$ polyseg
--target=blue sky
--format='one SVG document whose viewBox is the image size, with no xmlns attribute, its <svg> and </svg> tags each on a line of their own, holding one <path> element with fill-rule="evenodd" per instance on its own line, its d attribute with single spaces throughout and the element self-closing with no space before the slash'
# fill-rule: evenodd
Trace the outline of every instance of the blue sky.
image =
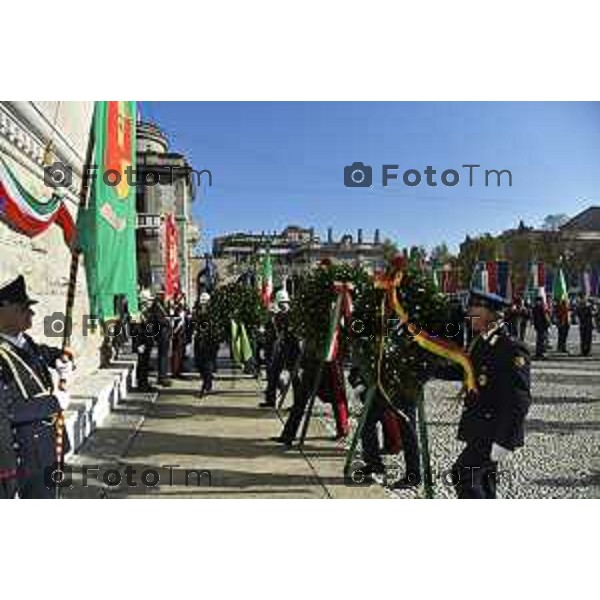
<svg viewBox="0 0 600 600">
<path fill-rule="evenodd" d="M 214 187 L 200 191 L 193 210 L 201 225 L 206 249 L 215 235 L 235 231 L 277 231 L 289 224 L 312 226 L 323 236 L 330 225 L 336 236 L 362 228 L 368 240 L 376 229 L 402 246 L 417 244 L 430 247 L 445 240 L 454 250 L 467 233 L 498 232 L 516 225 L 521 217 L 528 224 L 539 225 L 547 213 L 575 214 L 590 205 L 600 205 L 600 103 L 445 103 L 273 102 L 142 102 L 142 117 L 157 122 L 169 136 L 172 150 L 186 154 L 195 169 L 211 169 Z M 480 174 L 484 169 L 510 169 L 513 177 L 513 186 L 485 187 L 483 173 L 470 188 L 468 172 L 461 164 L 481 164 Z M 373 188 L 347 188 L 343 180 L 343 167 L 358 160 L 373 167 Z M 422 171 L 430 164 L 436 171 L 437 187 L 428 187 L 424 176 L 419 187 L 404 186 L 401 173 L 412 168 Z M 381 184 L 381 164 L 399 164 L 399 178 L 384 189 Z M 454 187 L 443 186 L 439 178 L 444 169 L 457 169 L 461 181 Z"/>
</svg>

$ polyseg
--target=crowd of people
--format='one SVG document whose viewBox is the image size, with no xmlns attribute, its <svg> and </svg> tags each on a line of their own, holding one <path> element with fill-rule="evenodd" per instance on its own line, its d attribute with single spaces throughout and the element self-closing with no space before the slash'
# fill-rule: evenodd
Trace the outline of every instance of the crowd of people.
<svg viewBox="0 0 600 600">
<path fill-rule="evenodd" d="M 568 301 L 557 301 L 538 294 L 532 302 L 519 295 L 504 310 L 504 320 L 512 336 L 522 341 L 526 341 L 527 333 L 531 329 L 535 336 L 535 359 L 544 359 L 550 347 L 550 332 L 552 327 L 556 327 L 557 337 L 556 351 L 563 354 L 570 354 L 567 344 L 571 327 L 576 325 L 579 330 L 579 348 L 581 356 L 587 356 L 591 354 L 594 329 L 600 334 L 600 307 L 598 302 L 582 293 Z M 466 313 L 466 308 L 460 300 L 456 299 L 452 302 L 454 317 L 450 320 L 462 323 L 464 334 L 460 332 L 452 338 L 461 346 L 468 346 L 473 336 L 471 322 Z"/>
<path fill-rule="evenodd" d="M 452 341 L 469 353 L 477 376 L 478 400 L 467 397 L 457 436 L 467 444 L 452 470 L 458 479 L 457 495 L 466 498 L 493 498 L 496 494 L 495 474 L 499 460 L 524 443 L 523 425 L 530 401 L 530 356 L 526 340 L 529 325 L 536 331 L 535 357 L 544 358 L 548 345 L 548 331 L 553 324 L 558 328 L 557 352 L 568 353 L 567 342 L 571 324 L 578 323 L 582 356 L 590 355 L 594 325 L 598 328 L 598 311 L 592 300 L 581 295 L 575 304 L 546 302 L 541 295 L 531 305 L 521 297 L 511 303 L 494 294 L 471 290 L 466 308 L 456 298 L 451 305 L 451 320 L 462 326 Z M 67 348 L 58 349 L 35 343 L 25 332 L 32 326 L 34 300 L 27 295 L 25 280 L 21 277 L 0 286 L 0 497 L 53 498 L 56 488 L 44 475 L 48 467 L 55 465 L 69 448 L 69 440 L 61 426 L 60 384 L 73 365 L 73 353 Z M 262 408 L 280 408 L 287 396 L 292 403 L 281 433 L 272 440 L 289 448 L 304 434 L 315 397 L 331 406 L 335 424 L 335 440 L 342 440 L 350 433 L 348 391 L 351 387 L 364 404 L 366 387 L 359 370 L 340 355 L 323 361 L 321 350 L 311 347 L 313 340 L 297 338 L 290 324 L 290 295 L 285 288 L 274 293 L 267 322 L 254 339 L 253 373 L 258 377 L 263 366 L 267 374 Z M 186 361 L 193 363 L 200 379 L 199 397 L 211 393 L 220 347 L 209 320 L 211 293 L 202 289 L 192 308 L 182 293 L 168 300 L 164 292 L 140 295 L 141 318 L 135 324 L 129 316 L 126 302 L 117 302 L 122 327 L 111 340 L 113 352 L 120 352 L 129 342 L 137 357 L 137 389 L 146 392 L 158 389 L 149 383 L 156 347 L 156 385 L 169 388 L 174 378 L 186 378 Z M 361 432 L 363 477 L 371 477 L 385 472 L 383 454 L 403 452 L 406 471 L 392 486 L 400 489 L 420 485 L 422 478 L 414 399 L 397 396 L 390 407 L 379 397 L 371 404 Z M 439 378 L 456 379 L 462 375 L 451 367 L 436 374 Z M 51 371 L 59 374 L 57 385 L 53 380 Z M 380 442 L 379 427 L 383 433 L 383 446 Z"/>
</svg>

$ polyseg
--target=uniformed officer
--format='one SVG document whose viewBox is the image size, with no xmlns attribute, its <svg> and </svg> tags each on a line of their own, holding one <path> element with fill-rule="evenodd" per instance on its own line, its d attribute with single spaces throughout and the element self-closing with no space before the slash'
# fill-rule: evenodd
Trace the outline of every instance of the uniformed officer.
<svg viewBox="0 0 600 600">
<path fill-rule="evenodd" d="M 160 291 L 155 297 L 146 313 L 145 325 L 144 346 L 142 364 L 149 365 L 153 346 L 158 345 L 158 373 L 157 384 L 165 386 L 170 386 L 172 381 L 168 378 L 169 368 L 169 353 L 171 338 L 171 321 L 169 312 L 166 305 L 164 291 Z"/>
<path fill-rule="evenodd" d="M 452 469 L 453 480 L 458 498 L 479 498 L 490 499 L 496 497 L 496 478 L 498 462 L 524 443 L 524 421 L 531 402 L 530 387 L 530 355 L 525 343 L 509 335 L 508 329 L 502 319 L 502 310 L 509 305 L 503 298 L 495 294 L 471 291 L 468 311 L 475 335 L 469 351 L 477 379 L 478 394 L 467 397 L 459 425 L 458 439 L 467 443 Z"/>
<path fill-rule="evenodd" d="M 66 371 L 65 366 L 72 364 L 72 352 L 37 344 L 24 332 L 31 328 L 34 313 L 31 307 L 37 302 L 28 297 L 24 278 L 20 276 L 14 280 L 0 286 L 0 497 L 13 498 L 16 492 L 23 499 L 50 499 L 55 497 L 55 486 L 51 476 L 58 462 L 69 449 L 68 437 L 62 426 L 61 404 L 55 394 L 53 380 L 49 368 L 56 368 L 62 379 Z"/>
<path fill-rule="evenodd" d="M 158 334 L 157 327 L 152 321 L 150 310 L 152 299 L 150 292 L 145 290 L 140 294 L 140 320 L 132 330 L 132 339 L 135 340 L 135 349 L 138 358 L 137 363 L 137 390 L 141 392 L 153 392 L 157 389 L 149 385 L 150 358 L 151 350 L 154 343 L 154 338 Z"/>
<path fill-rule="evenodd" d="M 547 309 L 544 303 L 542 296 L 538 296 L 535 301 L 534 305 L 531 312 L 533 325 L 536 332 L 536 350 L 535 357 L 539 359 L 545 358 L 545 354 L 548 336 L 548 331 L 550 327 L 550 320 Z"/>
<path fill-rule="evenodd" d="M 291 332 L 289 326 L 289 318 L 290 300 L 288 292 L 283 289 L 277 292 L 275 296 L 275 309 L 268 327 L 267 331 L 271 348 L 269 352 L 269 360 L 267 364 L 267 387 L 265 393 L 265 399 L 259 406 L 264 407 L 275 407 L 277 391 L 281 374 L 284 369 L 288 370 L 291 377 L 296 377 L 295 368 L 300 350 L 299 341 Z"/>
<path fill-rule="evenodd" d="M 199 393 L 200 398 L 212 391 L 213 383 L 214 364 L 216 360 L 218 345 L 215 339 L 215 334 L 213 326 L 208 317 L 208 312 L 210 300 L 210 294 L 207 292 L 202 292 L 199 297 L 197 304 L 194 311 L 194 320 L 193 318 L 195 332 L 194 341 L 194 354 L 195 360 L 202 382 L 202 386 Z"/>
<path fill-rule="evenodd" d="M 584 293 L 581 292 L 577 306 L 577 316 L 579 324 L 580 336 L 580 346 L 582 356 L 588 356 L 591 351 L 593 332 L 594 308 L 589 299 Z"/>
</svg>

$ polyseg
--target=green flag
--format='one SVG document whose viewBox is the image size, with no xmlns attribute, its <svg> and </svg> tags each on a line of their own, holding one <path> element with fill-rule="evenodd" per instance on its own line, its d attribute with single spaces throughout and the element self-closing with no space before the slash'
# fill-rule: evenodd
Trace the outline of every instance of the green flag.
<svg viewBox="0 0 600 600">
<path fill-rule="evenodd" d="M 233 360 L 238 364 L 244 364 L 253 357 L 253 352 L 247 333 L 245 326 L 242 322 L 239 326 L 235 320 L 231 319 L 231 337 Z"/>
<path fill-rule="evenodd" d="M 78 221 L 79 247 L 83 251 L 86 269 L 90 310 L 95 317 L 105 320 L 115 317 L 115 295 L 123 295 L 127 297 L 130 314 L 138 312 L 136 243 L 135 232 L 136 222 L 135 187 L 129 185 L 129 181 L 136 180 L 130 170 L 135 169 L 136 127 L 136 103 L 131 101 L 96 101 L 94 116 L 93 130 L 95 145 L 90 198 L 87 208 L 79 210 Z"/>
<path fill-rule="evenodd" d="M 557 302 L 564 301 L 568 301 L 568 294 L 566 282 L 563 271 L 559 268 L 554 278 L 553 285 L 553 299 Z"/>
<path fill-rule="evenodd" d="M 235 363 L 240 364 L 241 362 L 241 346 L 238 326 L 235 320 L 231 319 L 231 340 L 232 356 Z"/>
</svg>

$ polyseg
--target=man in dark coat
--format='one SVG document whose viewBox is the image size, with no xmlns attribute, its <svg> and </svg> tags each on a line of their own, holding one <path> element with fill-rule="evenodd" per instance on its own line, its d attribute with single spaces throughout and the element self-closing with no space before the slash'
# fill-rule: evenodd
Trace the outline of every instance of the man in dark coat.
<svg viewBox="0 0 600 600">
<path fill-rule="evenodd" d="M 588 356 L 591 351 L 593 332 L 594 308 L 589 299 L 582 293 L 580 296 L 577 308 L 577 315 L 580 333 L 580 342 L 581 354 L 584 356 Z"/>
<path fill-rule="evenodd" d="M 459 498 L 491 499 L 496 497 L 496 479 L 498 462 L 524 443 L 524 422 L 531 402 L 530 387 L 530 358 L 528 349 L 524 343 L 510 335 L 502 318 L 502 310 L 509 304 L 498 295 L 480 292 L 471 292 L 469 312 L 475 335 L 469 350 L 470 357 L 476 374 L 478 394 L 467 396 L 458 429 L 458 439 L 467 443 L 452 468 L 453 483 Z M 457 374 L 453 367 L 447 371 Z"/>
<path fill-rule="evenodd" d="M 550 321 L 547 308 L 544 304 L 542 296 L 538 296 L 535 301 L 532 311 L 532 320 L 533 326 L 536 332 L 536 350 L 535 357 L 541 359 L 545 357 L 546 345 Z"/>
<path fill-rule="evenodd" d="M 68 439 L 62 423 L 62 410 L 58 399 L 54 393 L 54 383 L 49 368 L 56 368 L 59 373 L 66 372 L 65 365 L 71 366 L 72 355 L 70 351 L 37 344 L 24 332 L 31 328 L 34 313 L 31 308 L 36 302 L 28 297 L 24 280 L 22 276 L 0 286 L 0 498 L 12 498 L 17 494 L 24 499 L 51 499 L 55 497 L 55 482 L 52 477 L 53 472 L 62 465 L 62 457 L 69 449 Z"/>
<path fill-rule="evenodd" d="M 200 397 L 212 392 L 214 367 L 218 348 L 218 344 L 215 339 L 213 324 L 210 322 L 208 310 L 209 310 L 210 296 L 207 292 L 202 292 L 195 307 L 193 320 L 195 332 L 194 341 L 194 354 L 195 360 L 202 382 L 202 386 L 199 393 Z"/>
<path fill-rule="evenodd" d="M 295 377 L 297 373 L 294 373 L 300 350 L 298 339 L 291 333 L 289 325 L 289 317 L 290 299 L 286 290 L 279 290 L 275 296 L 275 309 L 267 328 L 269 352 L 268 350 L 269 359 L 267 365 L 267 387 L 265 391 L 265 399 L 259 406 L 264 407 L 275 407 L 277 391 L 281 374 L 284 369 L 290 373 L 290 377 Z"/>
</svg>

